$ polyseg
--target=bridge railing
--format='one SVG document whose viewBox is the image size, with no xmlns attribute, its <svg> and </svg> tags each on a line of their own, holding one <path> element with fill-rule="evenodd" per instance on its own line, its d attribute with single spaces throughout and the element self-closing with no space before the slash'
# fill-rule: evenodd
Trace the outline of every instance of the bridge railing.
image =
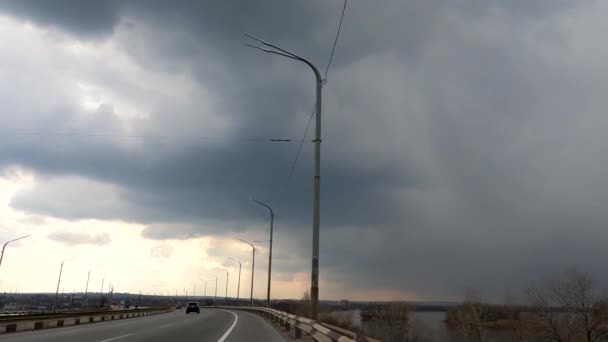
<svg viewBox="0 0 608 342">
<path fill-rule="evenodd" d="M 380 342 L 380 341 L 369 338 L 355 332 L 350 331 L 324 323 L 319 322 L 305 317 L 298 316 L 286 312 L 268 308 L 260 307 L 216 307 L 214 308 L 222 308 L 247 311 L 256 313 L 269 318 L 272 323 L 277 325 L 296 339 L 301 339 L 304 334 L 312 337 L 315 341 L 324 342 Z"/>
</svg>

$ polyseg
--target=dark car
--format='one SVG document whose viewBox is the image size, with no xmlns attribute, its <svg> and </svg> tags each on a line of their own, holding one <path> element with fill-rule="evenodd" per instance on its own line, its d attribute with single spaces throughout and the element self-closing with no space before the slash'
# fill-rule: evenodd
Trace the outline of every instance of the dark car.
<svg viewBox="0 0 608 342">
<path fill-rule="evenodd" d="M 195 312 L 198 314 L 200 314 L 200 308 L 198 302 L 189 302 L 186 309 L 186 314 L 188 314 L 191 312 Z"/>
<path fill-rule="evenodd" d="M 175 308 L 176 309 L 182 309 L 182 308 L 181 304 L 177 304 Z"/>
</svg>

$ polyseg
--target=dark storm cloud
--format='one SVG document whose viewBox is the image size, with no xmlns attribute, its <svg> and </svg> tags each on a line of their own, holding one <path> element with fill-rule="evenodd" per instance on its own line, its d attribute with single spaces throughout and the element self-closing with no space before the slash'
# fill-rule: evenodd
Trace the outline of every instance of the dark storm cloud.
<svg viewBox="0 0 608 342">
<path fill-rule="evenodd" d="M 565 68 L 579 63 L 551 53 L 566 48 L 534 31 L 553 15 L 567 13 L 574 5 L 565 1 L 454 1 L 419 1 L 351 2 L 325 94 L 322 190 L 322 279 L 365 289 L 374 289 L 380 284 L 429 298 L 458 298 L 465 287 L 477 287 L 494 299 L 508 290 L 516 291 L 540 274 L 582 264 L 596 270 L 604 256 L 602 224 L 608 219 L 600 205 L 608 196 L 601 171 L 608 165 L 597 112 L 603 103 L 590 92 L 596 85 L 583 70 Z M 134 122 L 141 134 L 187 136 L 169 141 L 149 137 L 132 142 L 111 138 L 100 139 L 38 136 L 1 137 L 0 166 L 33 169 L 41 184 L 12 198 L 12 206 L 23 211 L 72 219 L 90 218 L 117 219 L 145 223 L 144 237 L 156 239 L 187 238 L 208 235 L 239 235 L 267 222 L 267 212 L 248 201 L 250 195 L 274 205 L 277 212 L 277 270 L 283 272 L 308 270 L 311 195 L 312 145 L 306 142 L 288 191 L 283 186 L 298 144 L 239 141 L 241 137 L 300 137 L 313 103 L 313 77 L 305 66 L 244 48 L 242 32 L 251 32 L 309 57 L 322 67 L 327 59 L 342 2 L 338 1 L 104 2 L 93 7 L 55 0 L 52 10 L 24 0 L 0 4 L 6 13 L 65 31 L 81 39 L 112 39 L 148 70 L 192 75 L 214 98 L 214 109 L 236 129 L 227 139 L 207 141 L 186 138 L 209 126 L 195 106 L 159 103 L 146 120 Z M 112 106 L 102 106 L 95 115 L 79 121 L 79 110 L 67 104 L 47 114 L 43 124 L 30 123 L 29 129 L 46 131 L 123 132 Z M 598 128 L 577 126 L 577 115 L 583 108 Z M 130 93 L 129 84 L 120 86 L 123 93 Z M 545 32 L 561 35 L 551 26 Z"/>
<path fill-rule="evenodd" d="M 15 1 L 9 0 L 0 2 L 0 10 L 31 20 L 38 24 L 45 26 L 52 26 L 67 30 L 86 37 L 99 37 L 111 34 L 113 29 L 119 18 L 119 1 L 113 1 L 85 2 L 76 0 L 54 1 Z"/>
</svg>

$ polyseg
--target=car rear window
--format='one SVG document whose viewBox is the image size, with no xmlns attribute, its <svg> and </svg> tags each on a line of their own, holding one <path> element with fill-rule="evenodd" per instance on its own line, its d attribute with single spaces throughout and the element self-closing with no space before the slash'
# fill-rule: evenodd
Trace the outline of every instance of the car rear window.
<svg viewBox="0 0 608 342">
<path fill-rule="evenodd" d="M 188 303 L 188 306 L 198 306 L 198 303 L 194 302 L 190 302 L 192 303 Z"/>
</svg>

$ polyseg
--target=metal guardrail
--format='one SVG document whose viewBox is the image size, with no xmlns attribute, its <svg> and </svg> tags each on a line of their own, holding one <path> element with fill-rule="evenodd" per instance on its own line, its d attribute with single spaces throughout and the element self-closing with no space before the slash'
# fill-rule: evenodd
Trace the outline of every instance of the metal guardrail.
<svg viewBox="0 0 608 342">
<path fill-rule="evenodd" d="M 315 341 L 322 342 L 380 342 L 380 341 L 369 338 L 357 333 L 307 318 L 291 314 L 278 310 L 260 307 L 241 307 L 219 306 L 212 306 L 211 308 L 220 308 L 236 310 L 249 311 L 266 316 L 270 319 L 272 323 L 276 323 L 297 340 L 302 338 L 303 333 L 312 337 Z"/>
</svg>

